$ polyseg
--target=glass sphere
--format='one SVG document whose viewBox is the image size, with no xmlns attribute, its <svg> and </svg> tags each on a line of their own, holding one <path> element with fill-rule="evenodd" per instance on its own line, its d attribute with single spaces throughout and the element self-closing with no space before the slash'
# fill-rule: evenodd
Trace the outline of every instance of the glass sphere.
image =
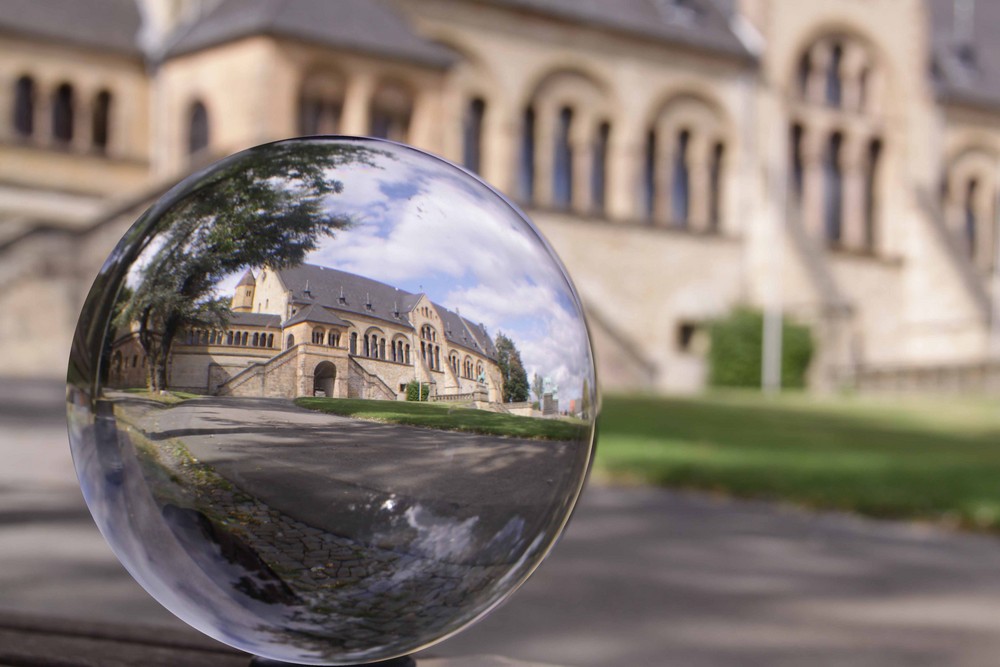
<svg viewBox="0 0 1000 667">
<path fill-rule="evenodd" d="M 581 493 L 593 450 L 597 399 L 594 365 L 582 308 L 563 267 L 533 225 L 510 202 L 470 173 L 431 155 L 389 141 L 332 137 L 281 141 L 240 152 L 186 179 L 161 198 L 128 230 L 99 273 L 84 306 L 72 348 L 68 380 L 68 413 L 73 457 L 87 503 L 104 536 L 127 569 L 150 594 L 185 622 L 227 644 L 272 659 L 309 664 L 349 664 L 389 659 L 424 648 L 484 616 L 526 579 L 552 547 Z"/>
</svg>

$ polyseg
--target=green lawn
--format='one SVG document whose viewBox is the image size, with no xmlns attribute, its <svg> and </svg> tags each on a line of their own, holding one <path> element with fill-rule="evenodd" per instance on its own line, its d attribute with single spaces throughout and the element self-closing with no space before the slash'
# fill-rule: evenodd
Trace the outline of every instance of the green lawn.
<svg viewBox="0 0 1000 667">
<path fill-rule="evenodd" d="M 712 490 L 738 496 L 784 500 L 809 506 L 847 510 L 883 517 L 930 519 L 978 529 L 1000 530 L 1000 402 L 983 400 L 910 401 L 903 403 L 846 398 L 817 401 L 800 395 L 769 400 L 753 394 L 728 394 L 692 399 L 606 396 L 600 422 L 596 464 L 596 475 L 674 487 Z"/>
<path fill-rule="evenodd" d="M 571 440 L 581 436 L 581 423 L 562 419 L 541 419 L 495 413 L 441 403 L 318 398 L 306 397 L 295 399 L 296 406 L 339 415 L 391 423 L 448 430 L 523 438 L 557 440 Z"/>
</svg>

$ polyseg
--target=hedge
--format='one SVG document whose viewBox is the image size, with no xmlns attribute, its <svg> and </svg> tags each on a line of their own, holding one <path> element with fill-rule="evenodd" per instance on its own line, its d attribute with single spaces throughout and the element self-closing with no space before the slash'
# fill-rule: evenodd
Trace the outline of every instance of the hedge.
<svg viewBox="0 0 1000 667">
<path fill-rule="evenodd" d="M 738 308 L 725 317 L 712 322 L 710 328 L 709 375 L 709 385 L 715 387 L 761 387 L 762 374 L 763 313 L 757 310 Z M 781 384 L 783 388 L 805 388 L 806 376 L 814 351 L 812 336 L 809 327 L 791 322 L 786 319 L 783 323 Z"/>
</svg>

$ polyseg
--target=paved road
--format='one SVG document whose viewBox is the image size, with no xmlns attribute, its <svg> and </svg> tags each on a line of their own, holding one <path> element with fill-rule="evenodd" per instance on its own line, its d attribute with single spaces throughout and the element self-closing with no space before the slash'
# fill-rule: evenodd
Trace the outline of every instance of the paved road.
<svg viewBox="0 0 1000 667">
<path fill-rule="evenodd" d="M 481 624 L 431 650 L 438 655 L 497 654 L 576 667 L 641 666 L 723 667 L 765 665 L 994 666 L 1000 653 L 1000 540 L 830 514 L 817 515 L 769 504 L 740 502 L 656 490 L 592 487 L 562 542 L 536 575 L 508 603 Z M 41 614 L 178 627 L 118 566 L 86 515 L 73 479 L 58 408 L 14 408 L 0 387 L 0 455 L 0 608 Z M 58 400 L 58 391 L 44 392 L 41 401 Z"/>
</svg>

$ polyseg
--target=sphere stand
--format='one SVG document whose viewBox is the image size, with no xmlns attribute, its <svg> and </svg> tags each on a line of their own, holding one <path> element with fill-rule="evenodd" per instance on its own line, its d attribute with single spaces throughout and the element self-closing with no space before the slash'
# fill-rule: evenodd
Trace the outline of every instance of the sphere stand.
<svg viewBox="0 0 1000 667">
<path fill-rule="evenodd" d="M 397 658 L 373 663 L 369 663 L 347 666 L 348 667 L 417 667 L 416 660 L 409 656 L 405 656 Z M 249 663 L 249 667 L 307 667 L 305 666 L 298 666 L 293 663 L 284 662 L 258 657 L 253 657 Z"/>
</svg>

